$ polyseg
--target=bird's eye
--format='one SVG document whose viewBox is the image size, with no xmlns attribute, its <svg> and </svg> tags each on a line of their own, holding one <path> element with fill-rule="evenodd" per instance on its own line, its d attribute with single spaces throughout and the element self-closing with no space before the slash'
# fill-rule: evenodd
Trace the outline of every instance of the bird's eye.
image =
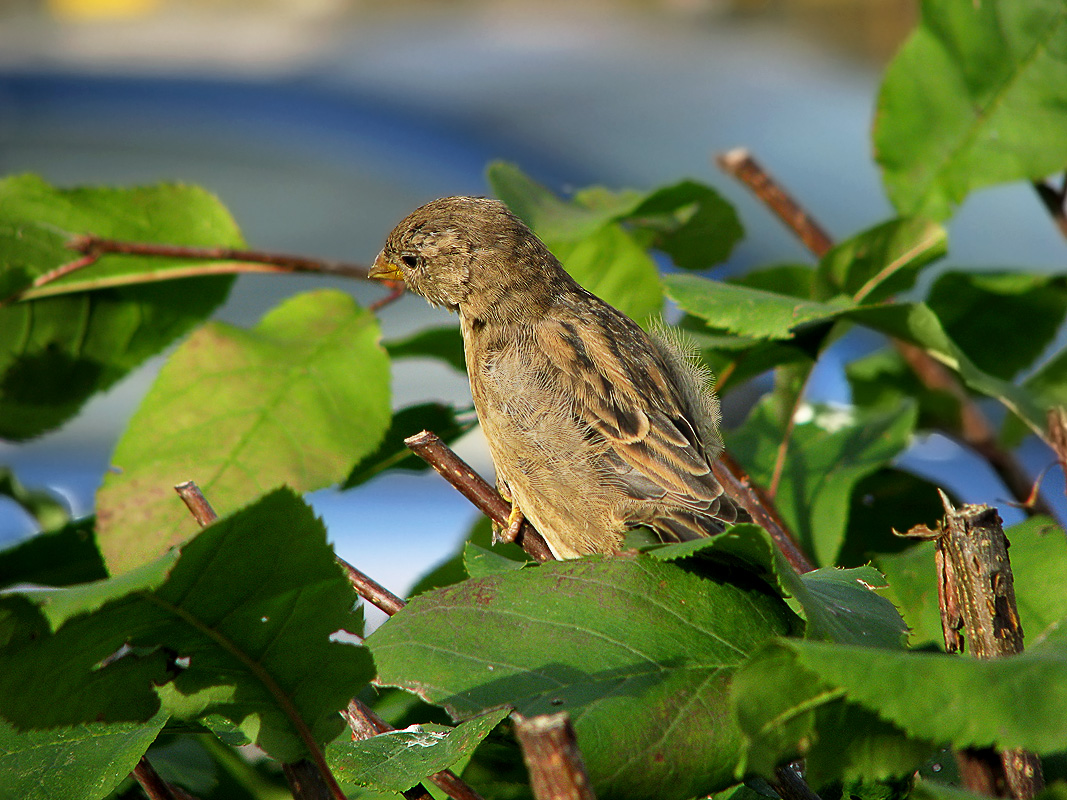
<svg viewBox="0 0 1067 800">
<path fill-rule="evenodd" d="M 419 259 L 417 255 L 409 253 L 401 254 L 401 261 L 408 267 L 414 269 L 419 265 Z"/>
</svg>

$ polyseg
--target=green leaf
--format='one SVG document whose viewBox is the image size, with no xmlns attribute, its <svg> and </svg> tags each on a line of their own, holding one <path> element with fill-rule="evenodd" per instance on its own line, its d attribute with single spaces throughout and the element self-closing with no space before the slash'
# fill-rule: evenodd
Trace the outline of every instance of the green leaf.
<svg viewBox="0 0 1067 800">
<path fill-rule="evenodd" d="M 908 404 L 889 413 L 863 413 L 853 409 L 810 407 L 802 409 L 810 418 L 794 424 L 775 499 L 777 507 L 804 551 L 812 555 L 819 564 L 834 565 L 846 534 L 851 495 L 855 486 L 860 480 L 885 466 L 907 446 L 915 426 L 916 417 L 914 404 Z M 743 464 L 754 481 L 765 486 L 770 484 L 776 465 L 779 444 L 784 436 L 783 424 L 776 418 L 772 401 L 766 399 L 756 406 L 745 425 L 730 436 L 731 453 Z"/>
<path fill-rule="evenodd" d="M 1042 178 L 1067 166 L 1067 45 L 1067 8 L 1058 0 L 967 3 L 939 0 L 922 4 L 922 21 L 889 67 L 878 99 L 874 135 L 875 150 L 890 198 L 901 214 L 923 214 L 942 220 L 974 189 L 1007 181 Z"/>
<path fill-rule="evenodd" d="M 596 791 L 614 797 L 687 798 L 732 784 L 739 740 L 726 708 L 725 688 L 733 671 L 762 640 L 789 631 L 792 617 L 778 598 L 758 585 L 740 587 L 722 579 L 709 581 L 675 565 L 644 557 L 586 557 L 471 580 L 417 597 L 368 638 L 382 684 L 401 686 L 463 718 L 507 703 L 526 715 L 568 710 Z M 625 719 L 641 719 L 641 725 L 619 725 Z"/>
<path fill-rule="evenodd" d="M 926 302 L 939 319 L 947 335 L 966 353 L 976 367 L 1000 379 L 1008 380 L 1033 363 L 1054 338 L 1067 312 L 1067 278 L 1012 272 L 974 274 L 950 271 L 941 275 L 932 287 Z M 1025 325 L 989 325 L 990 319 L 1025 320 Z"/>
<path fill-rule="evenodd" d="M 337 778 L 347 783 L 375 787 L 386 791 L 403 792 L 429 776 L 449 768 L 461 760 L 470 756 L 481 742 L 510 712 L 505 707 L 474 718 L 454 728 L 435 725 L 415 726 L 356 741 L 336 741 L 327 748 L 327 759 Z"/>
<path fill-rule="evenodd" d="M 804 634 L 806 638 L 844 643 L 893 648 L 900 646 L 906 633 L 904 622 L 892 604 L 874 592 L 872 588 L 884 586 L 885 581 L 881 574 L 870 566 L 849 570 L 826 568 L 799 574 L 789 565 L 766 531 L 754 524 L 739 524 L 714 537 L 669 545 L 655 545 L 647 551 L 651 557 L 666 560 L 696 557 L 721 561 L 730 574 L 739 575 L 739 569 L 754 572 L 785 596 L 791 607 L 806 623 Z"/>
<path fill-rule="evenodd" d="M 784 644 L 767 645 L 738 671 L 731 689 L 731 697 L 740 726 L 744 732 L 746 747 L 738 775 L 748 772 L 770 776 L 778 764 L 801 757 L 805 758 L 808 781 L 816 787 L 832 781 L 881 780 L 911 773 L 936 749 L 931 743 L 910 738 L 898 728 L 865 709 L 845 701 L 841 691 L 821 681 L 817 674 L 800 666 Z"/>
<path fill-rule="evenodd" d="M 941 226 L 920 218 L 901 218 L 877 225 L 837 245 L 821 259 L 816 274 L 819 299 L 826 300 L 838 294 L 846 295 L 856 302 L 872 303 L 888 299 L 893 295 L 911 288 L 922 268 L 947 254 L 947 234 Z"/>
<path fill-rule="evenodd" d="M 805 324 L 831 321 L 841 312 L 851 306 L 848 302 L 837 299 L 830 302 L 814 302 L 766 290 L 713 281 L 693 275 L 677 274 L 663 276 L 662 280 L 667 294 L 683 310 L 707 321 L 710 327 L 736 334 L 764 339 L 790 339 L 794 334 L 794 329 Z"/>
<path fill-rule="evenodd" d="M 473 428 L 477 421 L 476 415 L 469 412 L 461 414 L 453 407 L 438 403 L 426 403 L 407 407 L 396 412 L 384 437 L 375 451 L 361 459 L 343 483 L 341 489 L 348 489 L 361 484 L 387 469 L 403 469 L 413 471 L 422 471 L 429 468 L 425 461 L 415 456 L 404 443 L 404 439 L 425 430 L 432 431 L 447 443 L 451 443 Z"/>
<path fill-rule="evenodd" d="M 73 236 L 88 233 L 110 238 L 191 245 L 240 246 L 244 243 L 230 215 L 213 196 L 195 187 L 168 185 L 129 189 L 94 188 L 58 190 L 32 175 L 0 179 L 0 302 L 22 291 L 24 300 L 0 308 L 0 387 L 0 437 L 23 441 L 52 429 L 74 416 L 88 397 L 111 386 L 132 369 L 182 335 L 224 301 L 234 278 L 230 276 L 197 277 L 178 282 L 135 284 L 209 271 L 210 263 L 193 264 L 174 260 L 110 256 L 35 290 L 30 284 L 46 273 L 75 261 L 76 255 L 65 246 Z"/>
<path fill-rule="evenodd" d="M 616 216 L 616 220 L 626 222 L 649 233 L 651 246 L 666 253 L 676 265 L 685 269 L 705 269 L 725 261 L 745 233 L 733 207 L 717 191 L 695 181 L 685 180 L 651 192 L 629 210 Z M 584 192 L 575 198 L 582 202 Z"/>
<path fill-rule="evenodd" d="M 167 718 L 164 713 L 145 724 L 123 723 L 115 724 L 91 723 L 49 730 L 18 731 L 0 718 L 0 796 L 22 800 L 96 800 L 107 797 L 129 774 L 162 728 Z"/>
<path fill-rule="evenodd" d="M 202 327 L 170 357 L 117 446 L 112 460 L 120 472 L 107 474 L 97 497 L 97 539 L 111 573 L 131 568 L 195 534 L 196 524 L 174 495 L 173 485 L 194 479 L 217 510 L 233 509 L 283 482 L 299 491 L 311 491 L 346 479 L 354 465 L 377 448 L 389 424 L 389 360 L 379 344 L 379 330 L 373 315 L 357 307 L 348 294 L 326 289 L 292 297 L 266 315 L 252 331 L 216 322 Z"/>
<path fill-rule="evenodd" d="M 58 530 L 38 534 L 0 552 L 0 588 L 20 583 L 50 586 L 65 586 L 106 578 L 106 571 L 95 542 L 92 517 L 70 522 Z"/>
<path fill-rule="evenodd" d="M 459 372 L 465 373 L 466 369 L 462 338 L 458 325 L 422 329 L 403 339 L 384 342 L 384 346 L 391 358 L 396 359 L 412 357 L 430 357 L 443 361 Z"/>
<path fill-rule="evenodd" d="M 492 550 L 477 545 L 468 541 L 463 548 L 463 562 L 468 576 L 472 578 L 480 578 L 523 568 L 528 562 L 515 560 Z"/>
<path fill-rule="evenodd" d="M 169 713 L 187 719 L 218 713 L 233 721 L 256 744 L 280 761 L 293 762 L 338 734 L 344 725 L 338 712 L 374 673 L 367 651 L 337 638 L 340 631 L 361 632 L 361 616 L 352 611 L 354 596 L 329 547 L 322 524 L 293 492 L 281 489 L 236 514 L 213 524 L 175 554 L 114 579 L 75 588 L 28 595 L 49 618 L 45 626 L 25 615 L 26 598 L 17 594 L 4 599 L 2 608 L 18 616 L 17 635 L 0 652 L 0 713 L 19 726 L 45 727 L 94 720 L 148 720 L 160 706 L 157 691 Z M 126 656 L 111 658 L 125 644 L 132 650 Z"/>
</svg>

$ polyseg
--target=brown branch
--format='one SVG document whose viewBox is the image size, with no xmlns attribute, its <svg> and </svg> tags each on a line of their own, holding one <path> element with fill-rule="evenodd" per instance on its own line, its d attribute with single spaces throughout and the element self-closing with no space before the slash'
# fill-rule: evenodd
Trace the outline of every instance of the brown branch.
<svg viewBox="0 0 1067 800">
<path fill-rule="evenodd" d="M 337 555 L 336 560 L 345 572 L 351 584 L 359 595 L 388 615 L 392 615 L 404 607 L 405 602 L 400 598 Z"/>
<path fill-rule="evenodd" d="M 815 567 L 798 545 L 788 527 L 781 518 L 775 506 L 729 454 L 725 452 L 712 465 L 714 475 L 732 499 L 748 512 L 754 522 L 766 529 L 790 565 L 800 573 L 811 572 Z"/>
<path fill-rule="evenodd" d="M 458 456 L 435 434 L 429 431 L 424 431 L 405 439 L 405 444 L 439 473 L 484 514 L 502 527 L 507 528 L 511 506 L 501 497 L 499 493 Z M 553 556 L 546 542 L 528 521 L 524 521 L 515 540 L 529 555 L 539 562 L 554 560 Z"/>
<path fill-rule="evenodd" d="M 162 779 L 144 755 L 138 762 L 131 774 L 140 785 L 150 800 L 182 800 L 175 792 L 175 788 Z"/>
<path fill-rule="evenodd" d="M 523 752 L 523 757 L 529 773 L 532 791 L 536 800 L 595 800 L 583 759 L 577 744 L 575 733 L 566 712 L 527 718 L 514 711 L 512 718 L 515 724 L 515 733 Z"/>
<path fill-rule="evenodd" d="M 897 339 L 891 339 L 892 343 L 921 382 L 931 390 L 947 392 L 960 403 L 960 418 L 957 429 L 948 432 L 959 438 L 989 463 L 1020 506 L 1029 514 L 1053 515 L 1052 509 L 1034 490 L 1035 484 L 1014 454 L 1000 447 L 992 425 L 957 378 L 929 355 L 925 350 Z M 716 163 L 726 172 L 744 184 L 794 233 L 813 255 L 820 258 L 832 248 L 833 242 L 826 232 L 743 147 L 716 156 Z M 1064 202 L 1067 197 L 1067 178 L 1064 189 L 1056 190 L 1042 183 L 1034 184 L 1040 196 L 1067 237 Z"/>
<path fill-rule="evenodd" d="M 1055 454 L 1064 476 L 1067 477 L 1067 408 L 1059 406 L 1050 409 L 1047 416 L 1048 440 Z"/>
<path fill-rule="evenodd" d="M 965 505 L 957 510 L 942 491 L 945 521 L 935 530 L 920 525 L 905 534 L 914 538 L 933 539 L 936 543 L 940 608 L 946 651 L 959 654 L 968 645 L 975 658 L 988 659 L 1016 655 L 1023 652 L 1023 633 L 1017 610 L 1007 541 L 997 509 L 983 505 Z M 1029 800 L 1044 787 L 1040 760 L 1034 754 L 1022 749 L 1005 750 L 998 753 L 991 748 L 964 748 L 956 753 L 965 789 L 989 795 Z"/>
<path fill-rule="evenodd" d="M 175 490 L 199 525 L 203 527 L 209 525 L 219 517 L 194 481 L 187 481 L 174 486 Z"/>
<path fill-rule="evenodd" d="M 832 238 L 800 205 L 751 155 L 746 148 L 736 148 L 716 156 L 716 162 L 721 169 L 748 187 L 801 241 L 816 257 L 821 257 L 833 247 Z"/>
<path fill-rule="evenodd" d="M 158 257 L 177 259 L 215 261 L 235 261 L 262 265 L 273 269 L 267 271 L 296 272 L 311 272 L 369 280 L 368 268 L 351 263 L 256 250 L 224 247 L 201 247 L 115 240 L 89 235 L 72 238 L 66 247 L 89 257 L 97 258 L 110 254 Z M 46 276 L 41 276 L 39 282 Z"/>
</svg>

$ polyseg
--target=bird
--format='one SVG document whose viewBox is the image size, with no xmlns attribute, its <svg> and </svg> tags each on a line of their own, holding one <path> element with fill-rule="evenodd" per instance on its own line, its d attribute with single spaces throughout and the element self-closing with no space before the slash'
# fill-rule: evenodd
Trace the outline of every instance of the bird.
<svg viewBox="0 0 1067 800">
<path fill-rule="evenodd" d="M 712 464 L 722 451 L 719 402 L 709 386 L 709 374 L 692 352 L 664 327 L 650 332 L 576 282 L 534 232 L 499 200 L 456 195 L 435 200 L 416 209 L 394 227 L 369 271 L 372 278 L 403 282 L 408 290 L 458 315 L 474 407 L 488 444 L 501 494 L 512 504 L 506 533 L 513 539 L 524 518 L 534 525 L 558 560 L 620 551 L 628 530 L 646 525 L 663 542 L 681 542 L 712 535 L 738 520 L 739 510 L 712 473 Z"/>
</svg>

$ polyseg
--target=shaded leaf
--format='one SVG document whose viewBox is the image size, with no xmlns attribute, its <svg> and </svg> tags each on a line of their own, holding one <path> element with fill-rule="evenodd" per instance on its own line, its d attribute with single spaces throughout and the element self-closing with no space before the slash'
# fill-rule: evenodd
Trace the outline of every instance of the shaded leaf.
<svg viewBox="0 0 1067 800">
<path fill-rule="evenodd" d="M 794 424 L 774 502 L 804 551 L 812 555 L 818 564 L 833 565 L 844 541 L 853 489 L 860 480 L 885 466 L 907 446 L 915 426 L 915 405 L 909 404 L 891 413 L 871 414 L 845 408 L 804 407 L 806 418 Z M 764 400 L 755 408 L 743 427 L 733 433 L 730 440 L 731 452 L 745 467 L 752 479 L 761 485 L 769 485 L 775 469 L 779 445 L 784 435 L 783 423 L 776 418 L 772 401 Z"/>
<path fill-rule="evenodd" d="M 160 714 L 147 723 L 90 723 L 48 730 L 18 731 L 0 719 L 0 797 L 23 800 L 95 800 L 106 797 L 126 778 L 161 730 L 167 718 L 165 714 Z"/>
<path fill-rule="evenodd" d="M 947 0 L 922 3 L 922 21 L 887 70 L 878 100 L 874 133 L 875 150 L 889 196 L 901 214 L 923 213 L 941 220 L 974 189 L 1006 181 L 1042 178 L 1067 166 L 1067 29 L 1067 8 L 1058 0 L 1036 0 L 1026 3 L 1004 2 L 960 3 Z"/>
<path fill-rule="evenodd" d="M 1067 278 L 1012 272 L 974 274 L 958 272 L 949 272 L 941 275 L 931 288 L 926 303 L 939 318 L 947 334 L 968 356 L 977 367 L 998 378 L 1009 380 L 1019 372 L 1032 364 L 1054 338 L 1067 312 Z M 1025 320 L 1025 325 L 989 325 L 990 319 Z"/>
<path fill-rule="evenodd" d="M 8 613 L 21 614 L 16 634 L 0 652 L 0 713 L 20 726 L 54 726 L 91 720 L 148 720 L 159 707 L 158 691 L 168 712 L 182 719 L 219 714 L 233 721 L 250 739 L 280 761 L 297 761 L 313 746 L 333 739 L 344 726 L 338 713 L 374 672 L 367 652 L 334 636 L 340 631 L 361 632 L 361 616 L 353 611 L 354 593 L 335 561 L 322 524 L 293 492 L 279 489 L 252 506 L 209 527 L 180 550 L 118 578 L 68 589 L 6 597 L 0 602 Z M 40 605 L 37 621 L 21 612 L 28 600 Z M 131 649 L 125 656 L 112 658 L 124 645 Z"/>
<path fill-rule="evenodd" d="M 508 715 L 509 709 L 503 708 L 472 719 L 454 728 L 435 725 L 415 726 L 356 741 L 336 741 L 329 746 L 326 753 L 329 765 L 339 780 L 359 785 L 375 787 L 386 791 L 403 792 L 429 776 L 451 767 L 462 759 L 470 756 L 490 731 Z"/>
<path fill-rule="evenodd" d="M 384 346 L 391 358 L 396 359 L 411 357 L 430 357 L 443 361 L 459 372 L 465 373 L 466 369 L 462 338 L 458 325 L 422 329 L 403 339 L 384 342 Z"/>
<path fill-rule="evenodd" d="M 97 497 L 97 539 L 112 574 L 140 564 L 196 533 L 196 524 L 172 491 L 174 484 L 194 479 L 215 508 L 228 509 L 244 504 L 282 482 L 305 492 L 343 480 L 363 457 L 376 450 L 390 418 L 388 358 L 380 346 L 378 326 L 372 314 L 357 307 L 346 293 L 329 290 L 294 296 L 267 314 L 255 328 L 246 331 L 216 321 L 201 328 L 170 357 L 118 444 L 112 460 L 120 472 L 107 474 Z"/>
<path fill-rule="evenodd" d="M 92 517 L 70 522 L 58 530 L 38 534 L 0 552 L 0 588 L 20 583 L 50 586 L 65 586 L 103 579 L 108 576 L 95 542 Z"/>
<path fill-rule="evenodd" d="M 403 686 L 461 718 L 507 703 L 526 715 L 565 710 L 570 713 L 596 790 L 617 797 L 684 798 L 730 785 L 737 754 L 737 732 L 725 710 L 725 688 L 731 673 L 760 641 L 789 630 L 791 616 L 776 596 L 755 586 L 739 587 L 725 581 L 700 578 L 674 565 L 639 557 L 594 557 L 558 562 L 468 581 L 418 597 L 368 638 L 382 684 Z M 642 719 L 642 725 L 619 726 L 619 719 Z"/>
</svg>

